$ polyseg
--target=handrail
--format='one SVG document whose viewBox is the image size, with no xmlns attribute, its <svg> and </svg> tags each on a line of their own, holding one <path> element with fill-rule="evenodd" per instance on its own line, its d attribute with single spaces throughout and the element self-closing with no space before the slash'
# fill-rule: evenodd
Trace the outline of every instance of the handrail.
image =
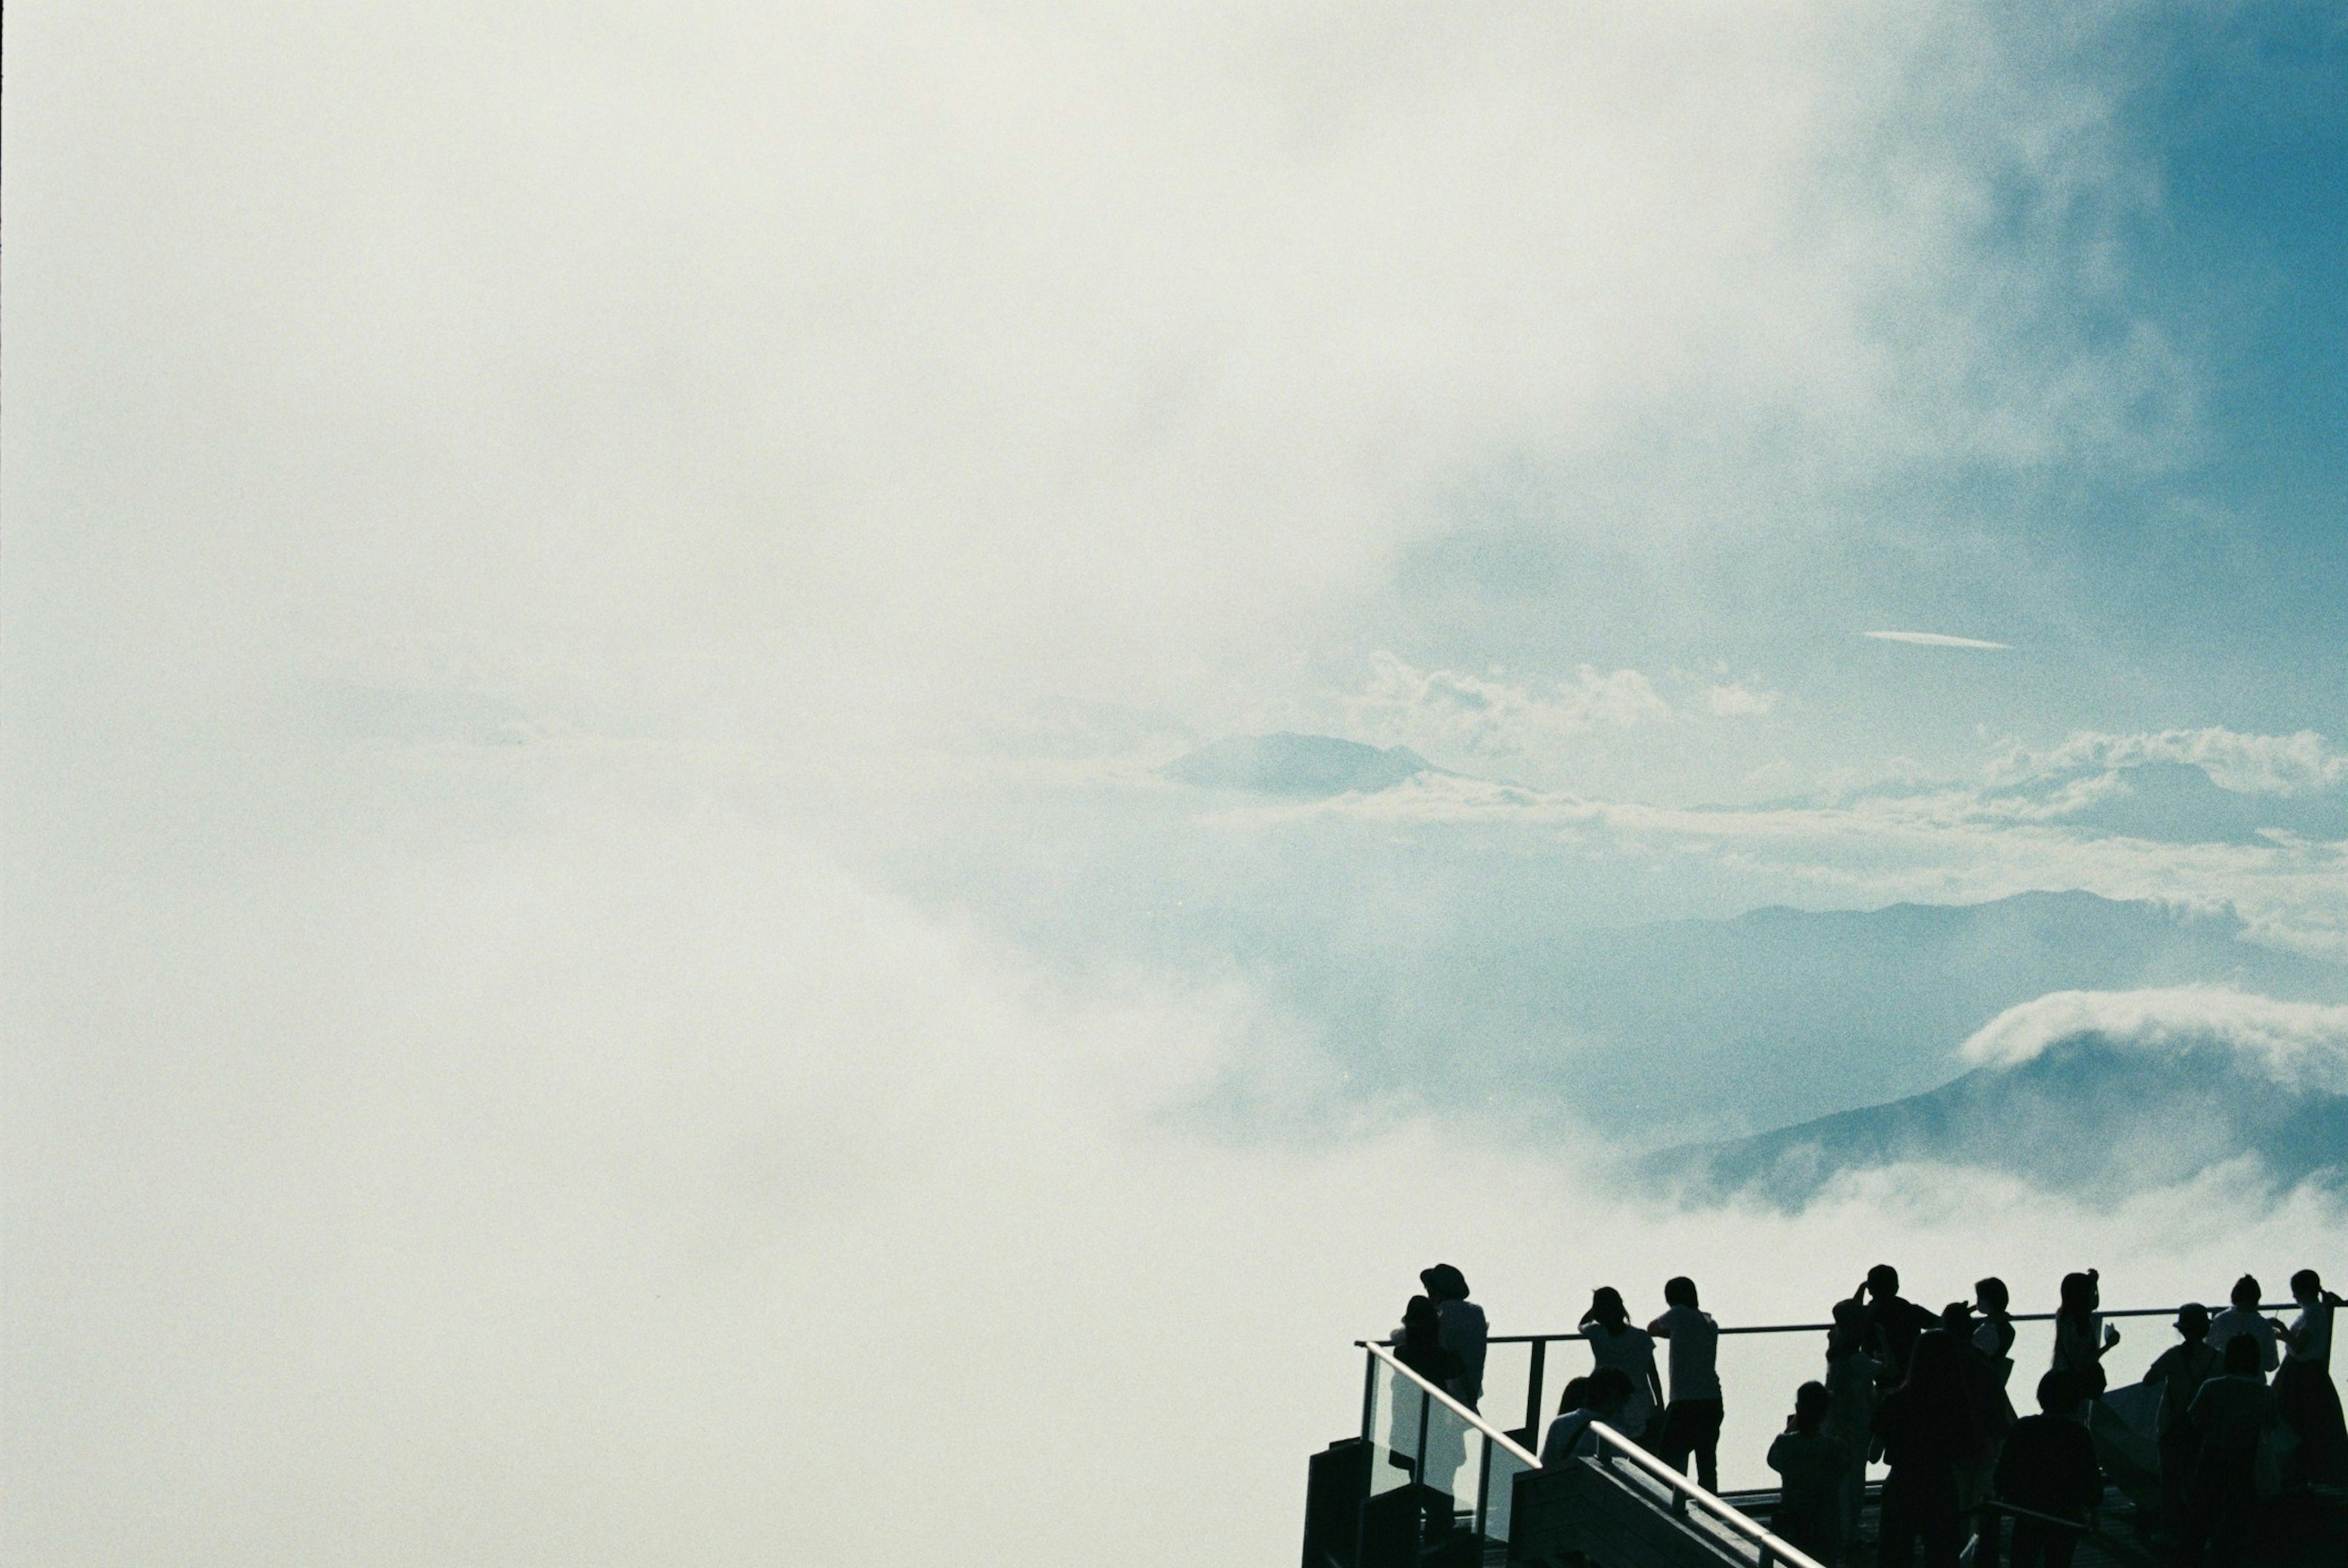
<svg viewBox="0 0 2348 1568">
<path fill-rule="evenodd" d="M 1546 1368 L 1546 1350 L 1550 1344 L 1588 1340 L 1589 1334 L 1578 1330 L 1570 1332 L 1487 1336 L 1487 1345 L 1520 1344 L 1530 1346 L 1532 1359 L 1527 1380 L 1526 1419 L 1528 1427 L 1539 1427 Z M 1723 1326 L 1716 1330 L 1721 1336 L 1831 1331 L 1835 1325 L 1828 1322 Z M 2099 1308 L 2096 1315 L 2099 1319 L 2123 1317 L 2150 1317 L 2173 1314 L 2177 1307 Z M 2051 1322 L 2060 1315 L 2056 1313 L 2008 1313 L 2008 1321 L 2018 1323 Z M 2260 1313 L 2281 1312 L 2299 1304 L 2289 1302 L 2262 1304 L 2255 1309 Z M 1358 1344 L 1392 1344 L 1391 1340 L 1354 1341 Z"/>
<path fill-rule="evenodd" d="M 1488 1441 L 1498 1443 L 1529 1467 L 1539 1468 L 1540 1460 L 1536 1455 L 1518 1443 L 1507 1433 L 1496 1428 L 1445 1390 L 1425 1378 L 1398 1359 L 1385 1345 L 1375 1341 L 1358 1340 L 1354 1343 L 1374 1357 L 1383 1360 L 1483 1434 Z"/>
<path fill-rule="evenodd" d="M 1795 1332 L 1828 1331 L 1836 1326 L 1830 1322 L 1722 1326 L 1717 1330 L 1721 1336 Z M 1579 1331 L 1488 1336 L 1487 1344 L 1540 1344 L 1588 1339 L 1588 1333 Z M 2175 1313 L 2175 1307 L 2096 1309 L 2097 1318 L 2160 1317 Z M 2017 1323 L 2054 1321 L 2059 1313 L 2008 1313 L 2007 1320 Z M 2300 1304 L 2292 1302 L 2261 1304 L 2257 1309 L 2260 1313 L 2285 1311 Z"/>
<path fill-rule="evenodd" d="M 1597 1435 L 1601 1446 L 1613 1448 L 1650 1477 L 1693 1501 L 1753 1544 L 1760 1554 L 1760 1568 L 1781 1563 L 1790 1568 L 1823 1568 L 1822 1564 L 1754 1521 L 1709 1491 L 1654 1459 L 1637 1444 L 1603 1422 L 1592 1420 L 1587 1430 Z M 1436 1400 L 1531 1470 L 1542 1467 L 1538 1456 L 1447 1392 L 1399 1360 L 1385 1344 L 1361 1339 L 1354 1343 Z"/>
<path fill-rule="evenodd" d="M 1587 1430 L 1598 1436 L 1601 1446 L 1615 1450 L 1614 1461 L 1627 1460 L 1648 1477 L 1703 1508 L 1706 1513 L 1753 1544 L 1760 1555 L 1760 1568 L 1769 1568 L 1774 1562 L 1794 1568 L 1824 1568 L 1817 1560 L 1743 1513 L 1729 1503 L 1651 1455 L 1639 1444 L 1601 1421 L 1591 1420 Z"/>
</svg>

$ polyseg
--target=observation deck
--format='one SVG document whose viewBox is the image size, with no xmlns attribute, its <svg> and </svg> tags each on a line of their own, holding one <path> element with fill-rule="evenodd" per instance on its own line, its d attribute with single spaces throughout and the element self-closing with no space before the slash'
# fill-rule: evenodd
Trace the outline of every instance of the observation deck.
<svg viewBox="0 0 2348 1568">
<path fill-rule="evenodd" d="M 1719 1443 L 1722 1490 L 1711 1492 L 1602 1422 L 1591 1424 L 1599 1451 L 1544 1470 L 1537 1457 L 1554 1376 L 1552 1348 L 1586 1339 L 1580 1332 L 1491 1336 L 1482 1406 L 1523 1411 L 1523 1425 L 1506 1430 L 1399 1362 L 1385 1340 L 1355 1340 L 1365 1358 L 1358 1434 L 1338 1440 L 1310 1460 L 1303 1568 L 1830 1568 L 1767 1527 L 1780 1496 L 1762 1457 L 1790 1410 L 1794 1388 L 1820 1375 L 1828 1323 L 1722 1326 L 1719 1363 L 1728 1413 Z M 2105 1486 L 2101 1505 L 2083 1522 L 2052 1521 L 2076 1534 L 2075 1568 L 2153 1568 L 2177 1561 L 2160 1524 L 2157 1449 L 2145 1419 L 2154 1391 L 2131 1381 L 2171 1339 L 2165 1331 L 2129 1336 L 2106 1359 L 2112 1388 L 2089 1411 Z M 2254 1568 L 2340 1568 L 2348 1563 L 2348 1489 L 2335 1473 L 2261 1501 L 2244 1562 Z M 1962 1561 L 1970 1568 L 2004 1562 L 2013 1520 L 2031 1512 L 1989 1500 L 1998 1539 L 1984 1539 L 1969 1516 Z M 2045 1365 L 2051 1352 L 2053 1314 L 2016 1314 L 2015 1366 Z M 1871 1466 L 1858 1534 L 1840 1562 L 1874 1563 L 1881 1467 Z M 2103 1310 L 2102 1319 L 2168 1319 L 2173 1307 Z"/>
</svg>

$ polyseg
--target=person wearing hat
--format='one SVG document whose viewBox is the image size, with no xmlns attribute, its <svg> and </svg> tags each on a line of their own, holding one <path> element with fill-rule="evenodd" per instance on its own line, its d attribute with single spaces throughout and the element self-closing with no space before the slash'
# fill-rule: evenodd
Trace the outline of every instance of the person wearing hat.
<svg viewBox="0 0 2348 1568">
<path fill-rule="evenodd" d="M 1460 1269 L 1448 1264 L 1439 1264 L 1422 1271 L 1420 1276 L 1426 1293 L 1437 1304 L 1442 1347 L 1457 1357 L 1462 1368 L 1446 1389 L 1470 1409 L 1478 1409 L 1487 1356 L 1488 1323 L 1482 1307 L 1469 1299 L 1469 1287 Z"/>
<path fill-rule="evenodd" d="M 2195 1464 L 2199 1440 L 2187 1415 L 2204 1381 L 2221 1374 L 2222 1354 L 2208 1343 L 2211 1317 L 2205 1305 L 2190 1301 L 2179 1308 L 2173 1327 L 2182 1341 L 2161 1354 L 2145 1373 L 2142 1382 L 2162 1389 L 2157 1420 L 2163 1526 L 2173 1537 L 2181 1535 L 2193 1491 Z"/>
</svg>

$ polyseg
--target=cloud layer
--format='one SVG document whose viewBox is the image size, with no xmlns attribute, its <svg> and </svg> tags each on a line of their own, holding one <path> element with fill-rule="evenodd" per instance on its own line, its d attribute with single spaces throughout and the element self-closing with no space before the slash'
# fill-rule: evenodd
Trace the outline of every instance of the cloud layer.
<svg viewBox="0 0 2348 1568">
<path fill-rule="evenodd" d="M 2063 1041 L 2090 1035 L 2111 1044 L 2155 1052 L 2191 1046 L 2220 1045 L 2236 1050 L 2284 1087 L 2348 1094 L 2348 1007 L 2287 1002 L 2211 985 L 2123 992 L 2064 991 L 2050 994 L 2006 1010 L 1967 1040 L 1961 1050 L 1964 1061 L 1980 1066 L 2019 1066 Z"/>
</svg>

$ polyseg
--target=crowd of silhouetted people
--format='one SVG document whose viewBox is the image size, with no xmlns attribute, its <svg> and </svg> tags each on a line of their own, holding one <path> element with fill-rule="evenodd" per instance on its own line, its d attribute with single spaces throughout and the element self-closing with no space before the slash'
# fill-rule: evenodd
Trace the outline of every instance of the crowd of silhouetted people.
<svg viewBox="0 0 2348 1568">
<path fill-rule="evenodd" d="M 1927 1568 L 1956 1568 L 1970 1536 L 1973 1568 L 1993 1568 L 2009 1518 L 2013 1568 L 2067 1568 L 2104 1496 L 2096 1430 L 2122 1420 L 2103 1363 L 2122 1335 L 2102 1318 L 2097 1271 L 2073 1273 L 2061 1281 L 2050 1363 L 2030 1387 L 2033 1413 L 2018 1413 L 2011 1393 L 2015 1331 L 2007 1286 L 1993 1276 L 1937 1312 L 1901 1296 L 1899 1271 L 1879 1264 L 1851 1296 L 1835 1303 L 1820 1377 L 1795 1389 L 1792 1411 L 1766 1455 L 1781 1483 L 1771 1530 L 1824 1563 L 1872 1553 L 1881 1568 L 1910 1568 L 1921 1549 Z M 2311 1269 L 2290 1280 L 2298 1313 L 2289 1325 L 2262 1313 L 2259 1281 L 2245 1275 L 2220 1312 L 2189 1302 L 2175 1315 L 2177 1338 L 2130 1391 L 2157 1441 L 2158 1539 L 2180 1568 L 2229 1568 L 2240 1562 L 2263 1500 L 2348 1469 L 2348 1436 L 2329 1368 L 2333 1310 L 2343 1303 Z M 1538 1449 L 1544 1468 L 1600 1452 L 1600 1425 L 1714 1492 L 1725 1400 L 1716 1363 L 1720 1330 L 1688 1276 L 1665 1282 L 1663 1313 L 1639 1327 L 1617 1287 L 1596 1288 L 1578 1327 L 1591 1351 L 1591 1370 L 1570 1380 Z M 1489 1326 L 1459 1269 L 1447 1263 L 1424 1271 L 1394 1341 L 1395 1358 L 1473 1411 L 1482 1398 Z M 1873 1542 L 1859 1532 L 1869 1463 L 1887 1466 Z"/>
</svg>

